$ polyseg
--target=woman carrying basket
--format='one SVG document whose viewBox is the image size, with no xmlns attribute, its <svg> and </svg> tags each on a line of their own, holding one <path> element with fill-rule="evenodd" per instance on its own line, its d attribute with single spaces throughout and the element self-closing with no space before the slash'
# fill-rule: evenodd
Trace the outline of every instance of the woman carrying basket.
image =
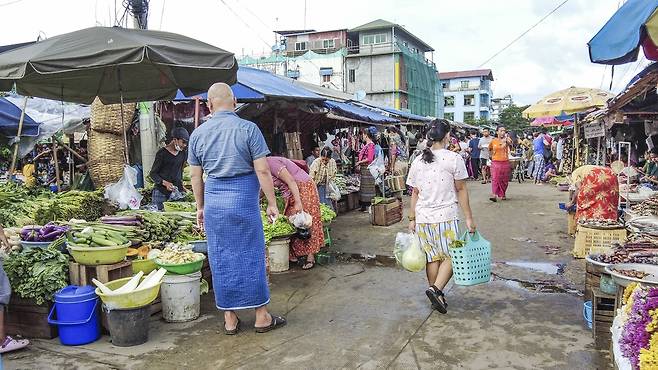
<svg viewBox="0 0 658 370">
<path fill-rule="evenodd" d="M 427 137 L 428 143 L 421 156 L 415 159 L 410 168 L 407 184 L 413 188 L 409 213 L 409 231 L 418 235 L 422 247 L 427 255 L 426 272 L 429 284 L 426 294 L 435 309 L 444 314 L 447 313 L 447 303 L 442 291 L 452 276 L 452 267 L 448 250 L 451 235 L 458 235 L 459 207 L 464 212 L 467 230 L 475 233 L 476 226 L 473 220 L 465 181 L 468 175 L 463 158 L 457 153 L 447 150 L 450 143 L 450 123 L 440 118 L 431 122 Z"/>
</svg>

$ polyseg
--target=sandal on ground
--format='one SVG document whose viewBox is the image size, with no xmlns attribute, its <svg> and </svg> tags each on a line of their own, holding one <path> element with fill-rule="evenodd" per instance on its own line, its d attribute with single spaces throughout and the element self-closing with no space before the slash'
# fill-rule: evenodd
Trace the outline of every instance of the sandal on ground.
<svg viewBox="0 0 658 370">
<path fill-rule="evenodd" d="M 240 330 L 240 326 L 241 322 L 239 318 L 238 319 L 237 324 L 235 328 L 230 330 L 226 328 L 226 324 L 224 321 L 224 334 L 227 335 L 234 335 L 238 334 Z"/>
<path fill-rule="evenodd" d="M 489 200 L 493 202 L 497 202 L 497 198 L 494 196 L 490 197 Z"/>
<path fill-rule="evenodd" d="M 487 181 L 482 181 L 481 184 L 487 184 Z"/>
<path fill-rule="evenodd" d="M 285 326 L 287 323 L 286 319 L 282 317 L 271 315 L 271 324 L 265 327 L 255 327 L 256 334 L 257 333 L 266 333 L 281 327 Z"/>
<path fill-rule="evenodd" d="M 443 292 L 435 286 L 431 286 L 430 288 L 426 290 L 426 294 L 428 298 L 432 304 L 433 308 L 443 314 L 447 314 L 447 302 L 445 301 L 445 297 Z"/>
<path fill-rule="evenodd" d="M 29 345 L 29 341 L 27 340 L 22 339 L 24 340 L 15 339 L 9 336 L 7 336 L 4 341 L 0 344 L 0 354 L 9 352 L 25 348 Z"/>
<path fill-rule="evenodd" d="M 314 262 L 309 262 L 307 261 L 302 267 L 303 270 L 310 270 L 314 268 L 316 263 Z"/>
<path fill-rule="evenodd" d="M 505 201 L 506 199 L 507 201 L 507 197 L 502 197 L 501 200 Z"/>
</svg>

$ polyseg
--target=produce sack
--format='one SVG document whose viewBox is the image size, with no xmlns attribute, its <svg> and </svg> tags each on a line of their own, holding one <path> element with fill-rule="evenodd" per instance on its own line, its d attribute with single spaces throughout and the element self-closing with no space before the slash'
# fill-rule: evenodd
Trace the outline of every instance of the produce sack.
<svg viewBox="0 0 658 370">
<path fill-rule="evenodd" d="M 311 215 L 303 211 L 289 217 L 289 221 L 298 229 L 310 229 L 312 225 L 313 220 Z"/>
<path fill-rule="evenodd" d="M 340 200 L 341 196 L 340 190 L 339 189 L 337 185 L 332 181 L 328 181 L 326 187 L 326 189 L 327 197 L 332 200 L 336 201 Z"/>
<path fill-rule="evenodd" d="M 420 242 L 417 235 L 408 233 L 397 233 L 394 250 L 394 254 L 398 264 L 406 270 L 412 272 L 418 272 L 423 270 L 426 265 L 426 254 L 421 247 Z"/>
<path fill-rule="evenodd" d="M 104 196 L 111 201 L 117 203 L 120 209 L 139 209 L 141 203 L 142 197 L 135 187 L 137 180 L 137 171 L 133 168 L 125 164 L 124 169 L 124 174 L 118 182 L 106 186 Z"/>
<path fill-rule="evenodd" d="M 385 172 L 385 161 L 383 155 L 378 155 L 372 163 L 368 165 L 368 169 L 375 180 L 376 184 L 381 184 L 383 180 L 383 176 Z"/>
</svg>

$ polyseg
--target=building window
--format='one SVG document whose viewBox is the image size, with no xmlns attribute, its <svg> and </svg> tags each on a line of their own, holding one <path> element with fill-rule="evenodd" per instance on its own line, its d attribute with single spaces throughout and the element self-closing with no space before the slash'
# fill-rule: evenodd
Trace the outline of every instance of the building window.
<svg viewBox="0 0 658 370">
<path fill-rule="evenodd" d="M 322 76 L 322 80 L 325 84 L 326 83 L 331 81 L 331 75 L 324 75 Z"/>
<path fill-rule="evenodd" d="M 468 89 L 469 87 L 469 81 L 461 81 L 461 88 L 464 89 Z"/>
<path fill-rule="evenodd" d="M 473 121 L 474 121 L 475 117 L 475 112 L 464 112 L 464 122 Z"/>
<path fill-rule="evenodd" d="M 361 42 L 365 45 L 374 44 L 388 43 L 388 39 L 387 34 L 378 34 L 374 35 L 367 35 L 363 36 L 363 42 Z"/>
<path fill-rule="evenodd" d="M 323 40 L 323 48 L 326 49 L 331 49 L 335 47 L 335 43 L 333 39 L 326 39 L 328 40 Z"/>
<path fill-rule="evenodd" d="M 454 113 L 449 112 L 451 113 L 446 112 L 445 114 L 444 112 L 444 117 L 445 119 L 450 121 L 454 121 Z"/>
<path fill-rule="evenodd" d="M 307 50 L 307 42 L 296 42 L 295 45 L 295 51 L 303 51 Z"/>
<path fill-rule="evenodd" d="M 349 69 L 348 72 L 348 80 L 350 83 L 354 83 L 355 81 L 355 69 Z"/>
<path fill-rule="evenodd" d="M 464 106 L 474 106 L 475 104 L 475 96 L 473 95 L 465 95 L 464 98 Z M 463 82 L 462 83 L 463 85 Z"/>
<path fill-rule="evenodd" d="M 449 82 L 442 82 L 442 87 L 444 90 L 449 88 Z"/>
<path fill-rule="evenodd" d="M 444 106 L 447 107 L 454 107 L 455 105 L 455 97 L 453 96 L 445 96 L 444 99 Z"/>
</svg>

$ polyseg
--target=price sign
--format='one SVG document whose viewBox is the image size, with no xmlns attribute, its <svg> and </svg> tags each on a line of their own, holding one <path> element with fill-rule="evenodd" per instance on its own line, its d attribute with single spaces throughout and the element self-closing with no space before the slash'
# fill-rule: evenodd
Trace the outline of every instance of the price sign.
<svg viewBox="0 0 658 370">
<path fill-rule="evenodd" d="M 585 125 L 584 126 L 584 133 L 585 139 L 589 139 L 594 138 L 601 137 L 605 136 L 605 130 L 604 125 L 601 121 L 601 123 L 596 122 L 592 122 Z"/>
</svg>

